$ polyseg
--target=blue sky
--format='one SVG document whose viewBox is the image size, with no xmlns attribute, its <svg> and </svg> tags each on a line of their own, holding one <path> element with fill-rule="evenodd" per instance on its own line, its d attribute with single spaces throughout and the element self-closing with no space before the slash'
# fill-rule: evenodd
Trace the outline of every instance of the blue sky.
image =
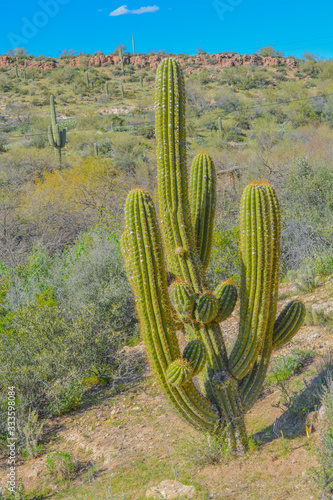
<svg viewBox="0 0 333 500">
<path fill-rule="evenodd" d="M 112 52 L 118 44 L 123 44 L 131 51 L 131 37 L 135 36 L 136 52 L 147 52 L 164 49 L 168 52 L 196 54 L 198 47 L 210 53 L 229 51 L 244 53 L 252 53 L 263 46 L 271 45 L 287 54 L 293 54 L 300 57 L 306 50 L 324 57 L 333 57 L 333 0 L 323 0 L 319 2 L 304 0 L 282 0 L 275 2 L 265 0 L 211 0 L 205 1 L 193 0 L 189 1 L 171 0 L 39 0 L 13 0 L 3 3 L 1 10 L 0 27 L 0 54 L 6 53 L 9 48 L 22 46 L 35 55 L 45 54 L 55 57 L 65 48 L 90 53 L 100 50 L 105 53 Z"/>
</svg>

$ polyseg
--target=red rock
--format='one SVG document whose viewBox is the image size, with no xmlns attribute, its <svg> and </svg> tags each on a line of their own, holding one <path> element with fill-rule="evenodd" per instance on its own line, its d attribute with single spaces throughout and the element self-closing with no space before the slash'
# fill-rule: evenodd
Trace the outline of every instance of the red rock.
<svg viewBox="0 0 333 500">
<path fill-rule="evenodd" d="M 264 57 L 257 54 L 238 54 L 234 52 L 225 52 L 214 54 L 199 54 L 185 58 L 180 58 L 181 65 L 187 65 L 186 72 L 191 73 L 194 69 L 189 67 L 195 65 L 203 67 L 210 67 L 217 66 L 222 68 L 226 67 L 255 65 L 260 66 L 286 66 L 293 71 L 298 67 L 295 58 L 291 57 L 286 58 Z M 85 56 L 79 56 L 72 58 L 69 62 L 69 66 L 75 67 L 79 67 L 85 63 L 93 67 L 101 67 L 105 65 L 120 65 L 119 55 L 99 53 L 89 58 Z M 165 56 L 145 54 L 141 55 L 135 55 L 129 54 L 123 56 L 125 66 L 130 64 L 140 68 L 148 67 L 152 69 L 156 69 L 159 63 Z M 53 59 L 46 61 L 37 61 L 33 59 L 26 59 L 22 62 L 25 67 L 37 68 L 42 70 L 56 68 L 59 64 L 59 60 Z M 21 61 L 6 55 L 0 56 L 0 67 L 5 67 L 17 65 L 22 65 Z"/>
</svg>

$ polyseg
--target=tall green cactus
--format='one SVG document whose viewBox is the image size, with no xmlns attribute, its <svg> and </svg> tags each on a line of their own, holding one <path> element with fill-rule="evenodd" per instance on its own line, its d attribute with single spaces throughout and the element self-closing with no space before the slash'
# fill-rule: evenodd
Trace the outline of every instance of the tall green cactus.
<svg viewBox="0 0 333 500">
<path fill-rule="evenodd" d="M 105 83 L 105 92 L 106 96 L 109 96 L 109 86 L 107 80 Z"/>
<path fill-rule="evenodd" d="M 134 36 L 132 36 L 132 43 L 133 55 L 135 55 L 135 43 Z"/>
<path fill-rule="evenodd" d="M 61 153 L 61 149 L 65 147 L 66 141 L 66 129 L 60 130 L 57 122 L 56 115 L 55 104 L 53 95 L 51 95 L 50 98 L 51 121 L 51 125 L 48 128 L 48 137 L 50 145 L 54 147 L 58 153 L 59 165 L 61 165 L 61 160 L 62 156 Z"/>
<path fill-rule="evenodd" d="M 247 447 L 247 436 L 244 421 L 245 412 L 253 405 L 261 390 L 273 348 L 279 347 L 289 341 L 301 326 L 304 316 L 304 306 L 299 302 L 290 302 L 275 322 L 277 302 L 280 248 L 280 211 L 274 188 L 267 183 L 254 182 L 246 187 L 241 201 L 240 246 L 241 259 L 240 322 L 238 338 L 231 353 L 227 353 L 220 324 L 231 315 L 237 299 L 237 288 L 230 282 L 221 283 L 213 292 L 209 291 L 206 270 L 210 259 L 216 202 L 216 173 L 212 159 L 205 153 L 198 154 L 193 160 L 188 184 L 186 161 L 185 91 L 183 75 L 179 63 L 172 58 L 160 62 L 157 72 L 155 101 L 160 229 L 153 202 L 149 194 L 139 188 L 130 192 L 125 205 L 125 230 L 122 237 L 122 250 L 130 282 L 134 292 L 142 334 L 150 364 L 161 389 L 169 402 L 183 419 L 198 429 L 226 435 L 231 452 L 243 453 Z M 176 333 L 182 328 L 188 343 L 182 355 L 179 349 Z M 166 267 L 175 278 L 168 288 Z M 193 383 L 194 376 L 198 376 L 198 386 Z"/>
</svg>

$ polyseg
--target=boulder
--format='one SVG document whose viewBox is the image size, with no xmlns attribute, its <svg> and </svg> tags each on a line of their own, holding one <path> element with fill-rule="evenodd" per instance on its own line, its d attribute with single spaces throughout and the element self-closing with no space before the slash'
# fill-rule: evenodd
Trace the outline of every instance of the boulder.
<svg viewBox="0 0 333 500">
<path fill-rule="evenodd" d="M 158 486 L 150 488 L 146 493 L 146 498 L 159 499 L 177 499 L 183 498 L 190 499 L 194 497 L 195 493 L 195 486 L 187 486 L 177 481 L 171 480 L 163 480 Z"/>
</svg>

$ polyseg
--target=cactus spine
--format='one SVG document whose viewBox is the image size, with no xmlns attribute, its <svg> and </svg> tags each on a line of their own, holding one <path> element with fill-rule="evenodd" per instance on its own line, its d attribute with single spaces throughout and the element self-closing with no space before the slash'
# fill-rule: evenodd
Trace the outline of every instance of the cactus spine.
<svg viewBox="0 0 333 500">
<path fill-rule="evenodd" d="M 58 153 L 59 165 L 61 165 L 61 149 L 65 147 L 66 141 L 66 129 L 60 130 L 57 122 L 56 115 L 55 104 L 53 95 L 51 95 L 50 98 L 51 121 L 51 125 L 48 128 L 48 137 L 50 145 L 54 147 Z"/>
<path fill-rule="evenodd" d="M 231 452 L 243 453 L 247 447 L 247 438 L 243 415 L 255 402 L 263 383 L 273 347 L 287 343 L 301 325 L 301 305 L 289 305 L 288 310 L 275 323 L 279 269 L 280 241 L 280 216 L 278 203 L 273 187 L 266 183 L 252 183 L 245 189 L 241 204 L 241 246 L 242 268 L 240 297 L 241 315 L 239 334 L 234 348 L 228 357 L 219 321 L 225 320 L 232 312 L 237 298 L 237 290 L 231 282 L 222 283 L 212 292 L 208 290 L 208 282 L 205 271 L 209 262 L 216 202 L 215 168 L 210 157 L 204 152 L 196 156 L 191 166 L 189 187 L 187 177 L 185 131 L 185 92 L 183 75 L 179 63 L 173 59 L 166 59 L 158 66 L 156 82 L 156 123 L 159 211 L 161 218 L 161 234 L 151 196 L 140 188 L 129 192 L 125 208 L 125 230 L 122 237 L 122 250 L 130 282 L 134 292 L 141 329 L 152 371 L 167 399 L 181 417 L 198 429 L 226 435 Z M 176 334 L 181 324 L 188 343 L 181 357 Z M 166 264 L 171 273 L 177 278 L 168 289 Z M 193 376 L 198 376 L 199 390 L 193 383 Z"/>
</svg>

